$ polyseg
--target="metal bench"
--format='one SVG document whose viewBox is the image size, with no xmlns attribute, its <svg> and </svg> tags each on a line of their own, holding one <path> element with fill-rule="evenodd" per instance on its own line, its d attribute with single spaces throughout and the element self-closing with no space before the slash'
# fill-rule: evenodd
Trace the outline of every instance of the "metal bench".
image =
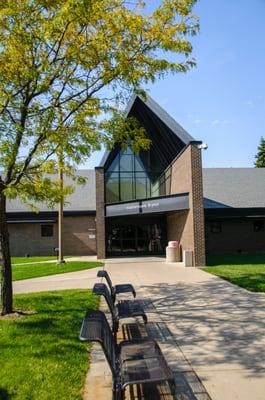
<svg viewBox="0 0 265 400">
<path fill-rule="evenodd" d="M 117 345 L 111 331 L 104 313 L 100 311 L 87 311 L 83 321 L 79 337 L 80 341 L 94 341 L 100 343 L 112 373 L 113 385 L 113 400 L 123 400 L 126 386 L 136 384 L 168 382 L 172 395 L 175 390 L 175 386 L 173 374 L 166 361 L 157 343 L 151 339 L 147 340 L 141 340 L 125 341 Z"/>
<path fill-rule="evenodd" d="M 144 322 L 147 323 L 147 317 L 141 304 L 136 300 L 124 300 L 120 301 L 115 305 L 112 298 L 110 293 L 107 287 L 104 283 L 96 283 L 93 288 L 93 293 L 104 297 L 107 303 L 111 313 L 112 317 L 113 326 L 112 327 L 114 333 L 116 333 L 118 329 L 119 325 L 119 321 L 120 319 L 136 317 L 142 317 Z"/>
<path fill-rule="evenodd" d="M 118 284 L 113 286 L 112 282 L 108 273 L 106 270 L 99 270 L 97 274 L 98 277 L 105 278 L 109 287 L 113 301 L 114 302 L 115 302 L 117 293 L 118 294 L 125 293 L 132 293 L 135 299 L 136 295 L 136 292 L 133 286 L 134 285 L 128 284 L 130 283 L 122 284 Z"/>
</svg>

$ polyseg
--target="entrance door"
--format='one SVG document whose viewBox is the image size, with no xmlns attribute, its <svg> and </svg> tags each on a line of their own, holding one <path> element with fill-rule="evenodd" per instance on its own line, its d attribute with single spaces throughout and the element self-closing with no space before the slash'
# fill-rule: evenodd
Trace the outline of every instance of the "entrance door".
<svg viewBox="0 0 265 400">
<path fill-rule="evenodd" d="M 132 254 L 136 252 L 137 251 L 136 244 L 136 226 L 134 225 L 126 225 L 121 227 L 121 252 L 126 255 L 127 254 Z"/>
<path fill-rule="evenodd" d="M 143 220 L 139 223 L 135 223 L 121 224 L 112 223 L 108 226 L 107 247 L 107 251 L 108 255 L 134 255 L 163 254 L 165 250 L 165 237 L 163 225 L 159 220 L 151 222 L 145 224 Z"/>
</svg>

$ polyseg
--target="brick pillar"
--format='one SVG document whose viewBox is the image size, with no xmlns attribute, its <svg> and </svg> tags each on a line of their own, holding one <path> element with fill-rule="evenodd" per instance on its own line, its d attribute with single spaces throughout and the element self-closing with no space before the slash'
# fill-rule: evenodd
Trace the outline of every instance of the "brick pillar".
<svg viewBox="0 0 265 400">
<path fill-rule="evenodd" d="M 106 236 L 105 225 L 105 192 L 104 173 L 104 169 L 100 167 L 95 168 L 96 174 L 95 173 L 96 179 L 96 229 L 97 251 L 97 258 L 102 259 L 106 259 L 106 239 L 105 234 Z"/>
<path fill-rule="evenodd" d="M 201 150 L 197 145 L 191 145 L 191 161 L 192 183 L 192 206 L 193 210 L 194 240 L 194 260 L 195 266 L 204 266 L 206 262 L 205 255 L 205 225 L 203 201 L 203 184 L 202 173 Z"/>
</svg>

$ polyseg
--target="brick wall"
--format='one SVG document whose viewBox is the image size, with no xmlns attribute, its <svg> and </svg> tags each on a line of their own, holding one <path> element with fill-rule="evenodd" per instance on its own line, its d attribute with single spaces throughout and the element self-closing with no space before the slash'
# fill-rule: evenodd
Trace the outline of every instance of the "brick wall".
<svg viewBox="0 0 265 400">
<path fill-rule="evenodd" d="M 53 237 L 41 237 L 41 224 L 37 223 L 27 223 L 25 224 L 9 224 L 8 226 L 10 238 L 10 248 L 12 256 L 23 256 L 27 254 L 38 256 L 39 255 L 55 255 L 54 248 L 58 247 L 58 234 L 57 223 L 53 224 Z M 85 255 L 96 254 L 96 238 L 89 238 L 89 236 L 95 235 L 95 217 L 91 216 L 79 216 L 75 217 L 64 217 L 64 224 L 63 234 L 64 242 L 64 255 Z"/>
<path fill-rule="evenodd" d="M 207 254 L 232 253 L 243 251 L 248 252 L 265 252 L 265 231 L 255 232 L 254 229 L 254 223 L 255 219 L 247 219 L 242 219 L 226 220 L 220 221 L 222 231 L 219 233 L 215 233 L 211 232 L 211 222 L 206 220 L 206 248 Z"/>
<path fill-rule="evenodd" d="M 96 168 L 96 220 L 97 242 L 97 257 L 100 259 L 106 259 L 105 230 L 105 210 L 104 206 L 105 196 L 104 173 L 104 168 Z"/>
<path fill-rule="evenodd" d="M 193 214 L 194 241 L 195 266 L 202 266 L 206 264 L 205 255 L 205 222 L 203 202 L 203 184 L 202 173 L 201 150 L 197 146 L 191 145 L 192 185 L 192 194 L 191 198 Z"/>
<path fill-rule="evenodd" d="M 64 250 L 65 254 L 74 255 L 89 255 L 96 254 L 96 226 L 95 217 L 91 216 L 81 216 L 77 217 L 64 217 L 64 223 L 63 236 Z"/>
<path fill-rule="evenodd" d="M 8 226 L 10 241 L 10 248 L 11 256 L 25 256 L 26 253 L 33 256 L 42 255 L 55 255 L 54 248 L 58 246 L 57 233 L 57 225 L 53 223 L 54 229 L 54 237 L 41 237 L 41 224 L 32 224 L 28 223 L 26 224 L 9 224 Z"/>
<path fill-rule="evenodd" d="M 193 242 L 192 228 L 191 230 L 189 221 L 190 217 L 190 211 L 180 211 L 173 214 L 167 216 L 167 232 L 168 240 L 177 240 L 180 244 L 180 253 L 182 258 L 183 249 L 186 250 L 191 249 L 192 251 L 194 247 Z"/>
<path fill-rule="evenodd" d="M 177 212 L 167 217 L 168 240 L 178 240 L 182 250 L 192 250 L 194 254 L 194 265 L 198 266 L 205 265 L 205 240 L 204 221 L 203 198 L 202 173 L 201 162 L 201 151 L 196 145 L 190 144 L 184 151 L 175 161 L 172 165 L 171 187 L 170 194 L 189 192 L 189 210 L 184 212 Z"/>
<path fill-rule="evenodd" d="M 191 197 L 192 190 L 191 151 L 191 146 L 188 146 L 186 150 L 178 157 L 172 165 L 171 176 L 171 185 L 170 194 L 189 192 L 189 210 L 184 212 L 177 212 L 167 217 L 168 240 L 178 240 L 180 244 L 181 250 L 190 250 L 194 251 L 193 217 Z"/>
</svg>

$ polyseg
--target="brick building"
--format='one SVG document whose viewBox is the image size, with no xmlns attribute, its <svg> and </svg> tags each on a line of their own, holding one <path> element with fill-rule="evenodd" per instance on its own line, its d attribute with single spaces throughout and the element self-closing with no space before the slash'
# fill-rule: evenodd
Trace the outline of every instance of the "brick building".
<svg viewBox="0 0 265 400">
<path fill-rule="evenodd" d="M 56 210 L 50 210 L 42 203 L 35 204 L 39 209 L 38 213 L 30 211 L 26 206 L 16 199 L 8 202 L 7 205 L 11 255 L 15 256 L 34 255 L 56 255 L 55 249 L 58 247 L 58 239 L 57 224 L 58 214 Z M 70 184 L 75 186 L 75 192 L 67 197 L 67 202 L 64 207 L 64 229 L 63 233 L 65 253 L 71 255 L 81 255 L 96 254 L 96 224 L 95 220 L 96 216 L 95 191 L 95 175 L 93 170 L 79 171 L 79 175 L 86 178 L 86 185 L 77 185 L 68 179 L 65 179 L 65 184 Z"/>
<path fill-rule="evenodd" d="M 88 179 L 84 186 L 75 185 L 75 191 L 67 200 L 64 213 L 64 239 L 65 253 L 73 255 L 96 254 L 101 258 L 116 256 L 129 256 L 164 254 L 167 240 L 179 240 L 181 250 L 193 250 L 194 266 L 205 265 L 205 255 L 212 253 L 252 251 L 265 251 L 265 235 L 264 231 L 265 209 L 265 169 L 244 168 L 240 169 L 201 169 L 201 142 L 193 138 L 156 103 L 150 98 L 144 100 L 135 95 L 128 104 L 127 115 L 137 118 L 151 140 L 151 145 L 148 151 L 134 154 L 129 144 L 127 150 L 121 149 L 117 144 L 111 151 L 106 152 L 100 164 L 94 171 L 88 170 L 78 171 Z M 57 213 L 48 209 L 42 204 L 38 205 L 41 211 L 37 214 L 27 211 L 19 201 L 10 201 L 8 205 L 8 215 L 11 249 L 12 255 L 40 255 L 52 254 L 57 246 Z"/>
<path fill-rule="evenodd" d="M 205 224 L 206 250 L 207 254 L 251 252 L 265 252 L 265 168 L 208 168 L 203 170 L 204 202 Z"/>
<path fill-rule="evenodd" d="M 137 154 L 133 153 L 130 144 L 126 150 L 116 146 L 105 154 L 99 167 L 96 168 L 97 229 L 97 251 L 100 258 L 117 255 L 126 255 L 161 254 L 164 250 L 168 240 L 178 240 L 182 249 L 188 249 L 193 251 L 195 265 L 203 265 L 205 260 L 204 225 L 201 156 L 201 142 L 194 139 L 156 103 L 148 97 L 145 101 L 135 95 L 129 104 L 126 112 L 127 116 L 137 118 L 151 140 L 150 150 Z"/>
</svg>

